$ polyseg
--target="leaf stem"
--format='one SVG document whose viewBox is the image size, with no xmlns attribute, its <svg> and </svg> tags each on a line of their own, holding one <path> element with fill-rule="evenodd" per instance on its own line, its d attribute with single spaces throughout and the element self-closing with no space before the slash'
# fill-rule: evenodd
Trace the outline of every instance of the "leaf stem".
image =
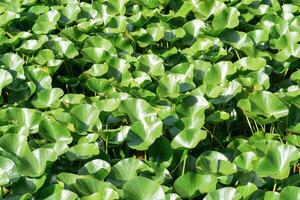
<svg viewBox="0 0 300 200">
<path fill-rule="evenodd" d="M 274 134 L 275 132 L 275 127 L 273 123 L 271 126 L 271 133 Z"/>
<path fill-rule="evenodd" d="M 108 136 L 107 135 L 108 125 L 106 122 L 105 131 L 106 131 L 105 138 L 106 138 L 105 141 L 105 153 L 108 154 Z"/>
<path fill-rule="evenodd" d="M 257 131 L 259 131 L 258 125 L 257 124 L 255 120 L 253 120 Z"/>
<path fill-rule="evenodd" d="M 186 164 L 188 153 L 187 149 L 185 152 L 184 150 L 184 155 L 185 153 L 183 162 L 182 175 L 186 174 L 185 173 Z"/>
<path fill-rule="evenodd" d="M 254 133 L 254 129 L 253 131 L 249 118 L 245 115 L 247 122 L 252 134 Z"/>
<path fill-rule="evenodd" d="M 277 183 L 275 178 L 274 183 L 275 181 L 273 188 L 273 190 L 271 191 L 275 192 L 276 191 Z"/>
<path fill-rule="evenodd" d="M 265 125 L 260 125 L 263 131 L 265 132 Z"/>
<path fill-rule="evenodd" d="M 287 68 L 284 73 L 284 77 L 287 75 L 289 68 Z"/>
<path fill-rule="evenodd" d="M 240 60 L 240 57 L 238 53 L 235 49 L 233 49 L 235 52 L 239 60 Z"/>
<path fill-rule="evenodd" d="M 213 141 L 214 138 L 218 143 L 219 143 L 222 148 L 222 149 L 226 149 L 225 148 L 221 142 L 217 137 L 214 137 L 214 134 L 205 127 L 203 125 L 203 127 L 210 135 Z"/>
</svg>

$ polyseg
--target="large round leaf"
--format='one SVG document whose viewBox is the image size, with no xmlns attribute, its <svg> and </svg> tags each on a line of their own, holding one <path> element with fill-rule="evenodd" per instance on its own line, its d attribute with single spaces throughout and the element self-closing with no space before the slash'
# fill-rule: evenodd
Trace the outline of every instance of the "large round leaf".
<svg viewBox="0 0 300 200">
<path fill-rule="evenodd" d="M 251 93 L 248 98 L 249 99 L 241 99 L 238 103 L 238 107 L 239 107 L 243 110 L 245 114 L 258 122 L 263 124 L 268 123 L 275 121 L 280 118 L 288 115 L 288 107 L 277 97 L 272 93 L 271 92 L 263 91 L 259 91 L 257 92 Z"/>
<path fill-rule="evenodd" d="M 237 172 L 237 168 L 235 164 L 231 163 L 225 155 L 216 151 L 206 151 L 199 156 L 196 162 L 196 166 L 197 170 L 201 173 L 209 174 L 224 175 L 229 175 Z"/>
<path fill-rule="evenodd" d="M 263 177 L 265 177 L 269 176 L 274 178 L 275 179 L 283 179 L 287 177 L 288 177 L 290 170 L 290 166 L 291 162 L 298 160 L 300 156 L 299 152 L 296 147 L 289 145 L 278 145 L 280 146 L 275 146 L 269 149 L 264 157 L 259 160 L 254 170 L 259 175 Z"/>
<path fill-rule="evenodd" d="M 81 104 L 72 108 L 72 109 L 70 112 L 74 120 L 74 123 L 75 129 L 78 133 L 82 133 L 90 129 L 94 126 L 97 121 L 100 112 L 95 106 L 88 104 Z"/>
<path fill-rule="evenodd" d="M 150 167 L 143 162 L 134 158 L 129 158 L 121 160 L 112 167 L 110 175 L 108 176 L 108 180 L 114 184 L 115 185 L 120 186 L 122 185 L 129 180 L 130 180 L 136 177 L 141 172 L 147 171 L 151 172 L 152 170 Z"/>
<path fill-rule="evenodd" d="M 172 148 L 177 149 L 191 149 L 196 147 L 200 141 L 204 140 L 206 138 L 207 134 L 207 132 L 202 130 L 196 129 L 184 129 L 184 130 L 177 135 L 176 135 L 171 144 Z"/>
<path fill-rule="evenodd" d="M 226 187 L 219 189 L 208 194 L 207 194 L 203 200 L 233 200 L 237 200 L 241 199 L 241 197 L 237 190 L 235 188 L 229 187 Z"/>
<path fill-rule="evenodd" d="M 72 142 L 73 139 L 69 131 L 64 125 L 59 122 L 55 120 L 50 118 L 46 118 L 41 121 L 39 125 L 39 133 L 43 138 L 52 142 L 59 142 L 68 144 Z"/>
<path fill-rule="evenodd" d="M 75 145 L 70 148 L 66 154 L 69 160 L 73 161 L 74 160 L 84 160 L 92 157 L 99 154 L 99 146 L 95 143 L 82 143 Z"/>
<path fill-rule="evenodd" d="M 51 10 L 46 13 L 39 16 L 34 25 L 32 28 L 33 31 L 37 34 L 46 34 L 50 31 L 54 29 L 57 24 L 58 19 L 59 21 L 60 16 L 59 12 L 55 10 Z"/>
<path fill-rule="evenodd" d="M 13 81 L 13 78 L 9 72 L 3 69 L 0 69 L 0 94 L 2 93 L 2 89 L 8 85 Z"/>
<path fill-rule="evenodd" d="M 155 76 L 159 76 L 163 75 L 164 71 L 163 60 L 159 57 L 155 55 L 150 54 L 148 55 L 144 55 L 139 57 L 137 61 L 139 62 L 136 64 L 137 68 L 135 68 L 139 71 L 143 71 L 148 73 L 151 75 Z"/>
<path fill-rule="evenodd" d="M 78 173 L 83 175 L 87 175 L 90 174 L 94 176 L 98 179 L 102 179 L 106 177 L 109 173 L 111 170 L 110 164 L 103 160 L 99 159 L 95 159 L 95 160 L 90 161 L 85 164 L 84 166 L 79 169 Z"/>
<path fill-rule="evenodd" d="M 181 176 L 175 181 L 174 185 L 175 191 L 183 197 L 191 198 L 199 195 L 199 193 L 208 193 L 213 191 L 216 189 L 217 179 L 215 176 L 209 175 L 204 175 L 188 172 L 188 173 Z"/>
<path fill-rule="evenodd" d="M 240 15 L 239 11 L 235 8 L 234 7 L 230 7 L 223 10 L 219 13 L 214 16 L 212 23 L 213 28 L 218 29 L 233 28 L 237 26 L 238 26 L 239 22 L 238 16 Z"/>
<path fill-rule="evenodd" d="M 34 99 L 32 100 L 32 104 L 37 108 L 47 108 L 52 106 L 59 98 L 63 96 L 63 90 L 62 90 L 59 88 L 54 88 L 50 89 L 44 89 L 38 92 Z"/>
<path fill-rule="evenodd" d="M 129 99 L 122 100 L 118 108 L 119 111 L 123 113 L 127 114 L 131 122 L 133 122 L 147 118 L 145 117 L 151 118 L 155 117 L 157 115 L 153 107 L 148 103 L 144 100 L 140 99 L 129 98 Z"/>
<path fill-rule="evenodd" d="M 279 198 L 280 200 L 289 199 L 299 199 L 300 197 L 300 189 L 299 187 L 291 186 L 286 186 L 288 187 L 284 187 L 280 193 L 280 197 Z"/>
<path fill-rule="evenodd" d="M 165 194 L 163 190 L 159 184 L 149 179 L 142 177 L 137 177 L 135 178 L 130 180 L 124 184 L 123 189 L 123 195 L 125 199 L 132 200 L 144 200 L 148 199 L 165 200 Z"/>
<path fill-rule="evenodd" d="M 19 174 L 18 170 L 14 162 L 11 160 L 7 158 L 3 157 L 0 156 L 0 184 L 1 186 L 6 185 L 12 182 L 14 182 L 18 180 L 20 175 Z"/>
</svg>

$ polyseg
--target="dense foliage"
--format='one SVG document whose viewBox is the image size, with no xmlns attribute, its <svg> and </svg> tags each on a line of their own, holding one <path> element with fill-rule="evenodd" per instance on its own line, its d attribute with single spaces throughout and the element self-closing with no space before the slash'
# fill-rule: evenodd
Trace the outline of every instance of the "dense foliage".
<svg viewBox="0 0 300 200">
<path fill-rule="evenodd" d="M 269 200 L 300 200 L 299 152 L 300 142 L 300 30 L 300 0 L 100 0 L 88 1 L 68 0 L 0 0 L 0 197 L 9 200 L 43 199 L 52 200 L 112 200 L 116 199 L 133 200 L 168 200 L 191 199 L 220 200 L 256 199 Z"/>
</svg>

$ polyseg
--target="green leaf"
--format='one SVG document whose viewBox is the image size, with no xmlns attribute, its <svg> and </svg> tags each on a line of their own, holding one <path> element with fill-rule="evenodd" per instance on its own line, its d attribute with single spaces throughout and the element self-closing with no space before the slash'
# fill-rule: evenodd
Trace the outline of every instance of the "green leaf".
<svg viewBox="0 0 300 200">
<path fill-rule="evenodd" d="M 79 143 L 81 144 L 77 144 L 69 148 L 68 152 L 66 154 L 69 160 L 73 161 L 74 160 L 84 160 L 92 157 L 99 154 L 100 153 L 99 148 L 99 146 L 95 143 Z"/>
<path fill-rule="evenodd" d="M 254 166 L 254 161 L 257 160 L 257 157 L 253 152 L 249 151 L 250 152 L 245 152 L 235 158 L 234 162 L 237 166 L 237 167 L 247 171 L 249 171 L 253 170 Z"/>
<path fill-rule="evenodd" d="M 188 173 L 181 176 L 175 181 L 174 185 L 175 191 L 183 197 L 189 198 L 199 196 L 199 193 L 208 193 L 214 191 L 216 188 L 217 180 L 215 176 L 209 175 L 204 175 L 188 172 Z"/>
<path fill-rule="evenodd" d="M 128 98 L 129 99 L 122 100 L 120 104 L 119 105 L 118 110 L 123 113 L 127 114 L 131 122 L 133 122 L 141 120 L 147 118 L 152 118 L 156 116 L 157 116 L 155 110 L 149 103 L 142 99 Z"/>
<path fill-rule="evenodd" d="M 149 179 L 142 177 L 137 177 L 131 180 L 130 180 L 124 184 L 123 189 L 123 195 L 125 199 L 132 200 L 141 200 L 148 199 L 165 200 L 165 194 L 161 186 L 157 183 Z"/>
<path fill-rule="evenodd" d="M 259 58 L 245 57 L 241 59 L 240 59 L 233 64 L 238 68 L 236 69 L 245 70 L 250 70 L 255 71 L 260 70 L 260 69 L 265 67 L 266 65 L 266 60 L 263 58 L 257 57 Z"/>
<path fill-rule="evenodd" d="M 110 164 L 107 162 L 103 160 L 99 159 L 96 159 L 88 162 L 82 167 L 78 170 L 78 173 L 82 175 L 88 175 L 88 174 L 92 175 L 96 178 L 101 180 L 102 179 L 103 179 L 110 173 L 111 169 Z"/>
<path fill-rule="evenodd" d="M 24 71 L 22 67 L 23 67 L 24 61 L 19 55 L 12 53 L 7 53 L 3 55 L 0 60 L 1 63 L 4 64 L 7 69 L 12 70 L 13 74 L 10 74 L 15 78 L 17 76 L 21 77 L 19 78 L 24 78 L 23 73 L 24 75 Z"/>
<path fill-rule="evenodd" d="M 12 83 L 13 79 L 13 78 L 9 72 L 3 69 L 0 69 L 0 96 L 2 92 L 3 87 L 4 88 L 11 83 Z"/>
<path fill-rule="evenodd" d="M 77 105 L 71 109 L 70 113 L 72 117 L 75 128 L 76 131 L 81 134 L 93 128 L 93 127 L 96 123 L 100 112 L 95 106 L 88 104 L 79 104 L 81 105 Z"/>
<path fill-rule="evenodd" d="M 95 77 L 99 77 L 107 73 L 108 69 L 108 65 L 106 64 L 93 64 L 89 70 L 86 72 L 90 75 Z"/>
<path fill-rule="evenodd" d="M 27 193 L 34 193 L 40 189 L 43 185 L 45 183 L 46 177 L 47 176 L 40 176 L 42 177 L 35 178 L 23 177 L 18 180 L 12 189 L 12 193 L 15 194 L 19 194 L 19 195 Z"/>
<path fill-rule="evenodd" d="M 59 11 L 61 15 L 60 20 L 59 18 L 59 22 L 64 24 L 65 23 L 70 23 L 76 20 L 81 10 L 79 6 L 75 3 L 71 3 L 67 5 L 61 9 Z"/>
<path fill-rule="evenodd" d="M 258 189 L 256 185 L 250 182 L 245 185 L 238 186 L 237 188 L 236 188 L 238 192 L 242 197 L 243 199 L 247 199 L 251 198 L 251 197 Z"/>
<path fill-rule="evenodd" d="M 273 122 L 280 118 L 288 115 L 288 109 L 284 103 L 277 97 L 272 93 L 271 92 L 263 91 L 259 91 L 249 94 L 249 95 L 248 99 L 242 99 L 239 101 L 237 106 L 241 108 L 244 112 L 246 115 L 260 123 L 264 124 Z"/>
<path fill-rule="evenodd" d="M 239 23 L 239 19 L 238 18 L 240 14 L 238 10 L 237 9 L 233 7 L 229 7 L 221 11 L 220 13 L 216 14 L 214 18 L 213 17 L 212 25 L 214 29 L 223 29 L 227 28 L 231 29 L 237 27 Z"/>
<path fill-rule="evenodd" d="M 98 93 L 103 93 L 109 91 L 111 89 L 111 85 L 109 81 L 106 79 L 89 78 L 86 82 L 87 87 L 92 91 Z"/>
<path fill-rule="evenodd" d="M 35 59 L 36 59 L 36 62 L 41 65 L 44 65 L 55 57 L 53 51 L 52 51 L 49 49 L 44 49 L 40 51 L 39 52 Z"/>
<path fill-rule="evenodd" d="M 167 166 L 171 164 L 171 162 L 173 155 L 173 151 L 171 147 L 170 143 L 165 137 L 161 136 L 162 137 L 157 138 L 154 143 L 150 146 L 148 150 L 149 152 L 149 157 L 150 161 L 154 162 L 160 165 L 165 165 Z"/>
<path fill-rule="evenodd" d="M 257 174 L 263 177 L 267 177 L 269 176 L 275 179 L 283 179 L 288 177 L 290 170 L 290 166 L 291 162 L 292 162 L 299 159 L 300 155 L 298 150 L 294 146 L 288 145 L 280 145 L 269 149 L 264 157 L 260 159 L 254 169 Z"/>
<path fill-rule="evenodd" d="M 210 84 L 215 85 L 223 83 L 228 80 L 226 78 L 231 75 L 235 73 L 236 73 L 236 69 L 234 65 L 232 65 L 232 63 L 228 61 L 223 61 L 216 64 L 205 73 L 203 78 L 203 82 L 207 84 Z"/>
<path fill-rule="evenodd" d="M 229 187 L 225 187 L 220 189 L 219 189 L 210 193 L 205 196 L 203 200 L 219 200 L 223 199 L 230 200 L 237 200 L 241 199 L 241 196 L 235 188 Z"/>
<path fill-rule="evenodd" d="M 16 181 L 19 179 L 20 175 L 16 166 L 14 162 L 11 160 L 7 158 L 0 156 L 0 185 L 3 186 Z"/>
<path fill-rule="evenodd" d="M 51 200 L 51 199 L 55 200 L 62 199 L 69 200 L 73 200 L 77 199 L 78 195 L 76 193 L 72 192 L 69 190 L 64 189 L 59 187 L 58 187 L 53 190 L 55 191 L 53 191 L 52 187 L 49 192 L 48 191 L 48 196 L 46 195 L 43 195 L 46 197 L 42 199 L 44 200 Z M 51 190 L 52 188 L 52 190 L 52 193 Z"/>
<path fill-rule="evenodd" d="M 290 77 L 291 79 L 291 80 L 299 82 L 300 80 L 300 71 L 299 70 L 294 72 L 293 72 Z"/>
<path fill-rule="evenodd" d="M 121 186 L 125 183 L 128 183 L 128 181 L 133 179 L 137 177 L 139 173 L 148 171 L 149 172 L 153 172 L 153 170 L 147 165 L 143 162 L 134 158 L 127 158 L 122 160 L 117 163 L 112 167 L 111 172 L 108 177 L 107 180 L 117 186 Z"/>
<path fill-rule="evenodd" d="M 172 141 L 171 145 L 173 149 L 192 149 L 196 147 L 200 141 L 204 140 L 206 138 L 207 134 L 207 132 L 202 130 L 194 129 L 185 129 L 177 135 L 175 137 Z"/>
<path fill-rule="evenodd" d="M 149 55 L 143 55 L 139 57 L 138 57 L 136 65 L 136 70 L 141 71 L 143 71 L 150 74 L 152 76 L 159 76 L 163 75 L 164 71 L 164 69 L 163 60 L 159 57 L 157 55 L 151 54 L 147 54 Z"/>
<path fill-rule="evenodd" d="M 55 10 L 52 10 L 39 16 L 34 25 L 32 28 L 32 31 L 37 34 L 46 34 L 55 29 L 56 24 L 57 26 L 57 21 L 59 20 L 60 16 L 59 12 Z"/>
<path fill-rule="evenodd" d="M 6 116 L 8 121 L 14 124 L 24 126 L 28 128 L 30 128 L 34 130 L 38 128 L 38 125 L 41 120 L 41 117 L 39 112 L 33 109 L 10 107 L 6 112 Z"/>
<path fill-rule="evenodd" d="M 66 57 L 70 59 L 75 57 L 79 54 L 74 44 L 70 41 L 64 38 L 60 37 L 54 37 L 54 38 L 50 40 L 47 44 L 48 47 L 52 49 L 55 53 L 61 57 L 65 56 Z"/>
<path fill-rule="evenodd" d="M 91 195 L 98 192 L 103 195 L 110 195 L 114 197 L 115 196 L 119 197 L 118 196 L 117 192 L 113 190 L 112 185 L 106 182 L 103 182 L 93 178 L 88 177 L 86 178 L 82 178 L 76 179 L 76 182 L 70 185 L 70 189 L 75 192 L 81 196 L 86 196 Z"/>
<path fill-rule="evenodd" d="M 130 148 L 140 150 L 145 150 L 154 142 L 156 138 L 160 137 L 162 134 L 162 125 L 163 125 L 160 119 L 156 118 L 154 118 L 150 116 L 151 117 L 146 117 L 140 120 L 133 123 L 131 128 L 127 136 L 127 143 Z"/>
<path fill-rule="evenodd" d="M 46 119 L 42 119 L 39 125 L 39 134 L 45 139 L 52 142 L 66 143 L 67 144 L 71 143 L 73 139 L 69 131 L 64 125 L 57 121 L 51 118 L 44 118 Z"/>
<path fill-rule="evenodd" d="M 206 151 L 199 156 L 196 162 L 196 168 L 198 172 L 207 174 L 224 175 L 229 175 L 237 172 L 237 168 L 235 164 L 231 163 L 225 155 L 216 151 Z"/>
<path fill-rule="evenodd" d="M 280 193 L 280 197 L 279 198 L 280 200 L 287 199 L 298 199 L 300 196 L 300 189 L 299 187 L 291 186 L 286 186 L 288 187 L 284 187 Z"/>
<path fill-rule="evenodd" d="M 31 101 L 33 106 L 37 108 L 47 108 L 52 107 L 53 104 L 58 101 L 59 98 L 63 96 L 64 92 L 59 88 L 53 88 L 51 89 L 44 89 L 38 92 L 32 101 Z"/>
<path fill-rule="evenodd" d="M 100 63 L 110 58 L 110 57 L 109 53 L 102 48 L 94 47 L 90 47 L 82 49 L 81 53 L 87 61 L 94 63 Z"/>
</svg>

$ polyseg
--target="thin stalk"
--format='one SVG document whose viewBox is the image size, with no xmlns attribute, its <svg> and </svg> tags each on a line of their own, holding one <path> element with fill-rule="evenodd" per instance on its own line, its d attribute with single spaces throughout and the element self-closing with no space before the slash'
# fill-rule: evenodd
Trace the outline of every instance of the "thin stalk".
<svg viewBox="0 0 300 200">
<path fill-rule="evenodd" d="M 235 186 L 237 186 L 239 182 L 238 180 L 237 180 L 234 185 Z"/>
<path fill-rule="evenodd" d="M 114 147 L 112 150 L 114 157 L 114 158 L 118 158 L 117 157 Z"/>
<path fill-rule="evenodd" d="M 284 143 L 280 136 L 279 135 L 279 139 L 282 144 L 284 144 Z"/>
<path fill-rule="evenodd" d="M 8 32 L 6 32 L 4 33 L 10 37 L 8 38 L 12 38 L 15 37 Z"/>
<path fill-rule="evenodd" d="M 252 134 L 254 133 L 254 130 L 253 130 L 249 119 L 246 115 L 246 118 L 247 122 Z"/>
<path fill-rule="evenodd" d="M 287 74 L 289 69 L 288 67 L 284 73 L 284 78 Z"/>
<path fill-rule="evenodd" d="M 278 134 L 279 132 L 282 136 L 283 134 L 279 126 L 279 124 L 277 124 L 277 128 L 275 129 Z"/>
<path fill-rule="evenodd" d="M 72 76 L 71 72 L 68 65 L 64 62 L 64 65 L 66 69 L 68 75 L 71 76 Z"/>
<path fill-rule="evenodd" d="M 183 162 L 182 175 L 186 174 L 185 173 L 186 164 L 188 153 L 188 151 L 183 152 L 185 153 Z"/>
<path fill-rule="evenodd" d="M 253 120 L 257 131 L 259 131 L 258 125 L 257 124 L 255 120 Z"/>
<path fill-rule="evenodd" d="M 214 139 L 219 143 L 223 150 L 224 148 L 225 150 L 225 148 L 221 142 L 217 137 L 214 137 L 214 134 L 205 127 L 203 127 L 210 135 L 212 139 Z"/>
<path fill-rule="evenodd" d="M 106 140 L 105 138 L 105 152 L 108 156 L 108 138 L 107 134 L 108 126 L 106 122 L 105 130 L 105 134 L 106 132 L 105 136 Z"/>
<path fill-rule="evenodd" d="M 181 163 L 180 161 L 170 173 L 171 173 L 171 174 L 175 172 L 177 168 L 181 165 Z"/>
<path fill-rule="evenodd" d="M 144 151 L 144 160 L 147 160 L 147 151 Z"/>
<path fill-rule="evenodd" d="M 275 131 L 275 128 L 273 124 L 272 124 L 270 128 L 272 130 L 270 131 L 273 135 Z"/>
<path fill-rule="evenodd" d="M 265 132 L 265 125 L 260 125 L 263 131 Z"/>
<path fill-rule="evenodd" d="M 238 58 L 239 60 L 240 58 L 240 57 L 238 53 L 235 49 L 233 49 L 235 52 Z"/>
<path fill-rule="evenodd" d="M 275 192 L 276 190 L 277 184 L 276 180 L 274 180 L 275 182 L 273 188 L 273 190 L 271 191 Z"/>
<path fill-rule="evenodd" d="M 105 146 L 105 153 L 108 154 L 108 139 L 106 135 Z"/>
</svg>

